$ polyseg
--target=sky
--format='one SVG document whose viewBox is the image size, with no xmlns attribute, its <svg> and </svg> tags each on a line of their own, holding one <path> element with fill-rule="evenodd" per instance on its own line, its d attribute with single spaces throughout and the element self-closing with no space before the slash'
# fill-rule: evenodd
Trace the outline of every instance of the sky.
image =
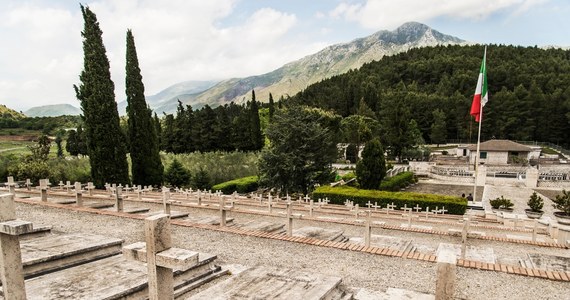
<svg viewBox="0 0 570 300">
<path fill-rule="evenodd" d="M 126 30 L 132 28 L 147 97 L 179 82 L 193 80 L 219 80 L 263 74 L 278 68 L 287 63 L 317 52 L 327 46 L 367 36 L 380 30 L 393 30 L 405 22 L 414 21 L 423 23 L 438 31 L 475 43 L 532 46 L 570 46 L 570 0 L 398 0 L 161 0 L 84 0 L 83 4 L 89 7 L 97 15 L 111 67 L 111 76 L 115 86 L 116 101 L 123 101 L 126 97 L 124 91 Z M 36 106 L 67 103 L 80 107 L 72 86 L 78 83 L 83 66 L 82 37 L 83 22 L 78 0 L 0 0 L 0 103 L 20 111 Z"/>
</svg>

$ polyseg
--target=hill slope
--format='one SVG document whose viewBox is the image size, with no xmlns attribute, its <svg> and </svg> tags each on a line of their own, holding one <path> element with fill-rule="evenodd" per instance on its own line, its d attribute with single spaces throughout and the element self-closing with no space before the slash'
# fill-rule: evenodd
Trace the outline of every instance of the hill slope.
<svg viewBox="0 0 570 300">
<path fill-rule="evenodd" d="M 26 117 L 25 115 L 12 109 L 11 109 L 4 105 L 0 104 L 0 118 L 7 119 L 22 119 Z"/>
<path fill-rule="evenodd" d="M 411 22 L 404 24 L 393 31 L 383 30 L 364 38 L 360 38 L 347 43 L 329 46 L 315 54 L 307 56 L 299 60 L 289 63 L 278 69 L 262 75 L 243 78 L 225 80 L 200 94 L 184 99 L 184 103 L 194 106 L 201 106 L 205 104 L 215 105 L 227 103 L 233 101 L 240 103 L 249 98 L 251 90 L 255 88 L 257 99 L 264 102 L 268 101 L 270 91 L 276 100 L 281 96 L 293 95 L 311 84 L 332 76 L 344 73 L 352 69 L 357 69 L 365 63 L 408 50 L 414 48 L 429 46 L 466 43 L 464 41 L 455 37 L 443 34 L 423 24 Z"/>
<path fill-rule="evenodd" d="M 69 104 L 56 104 L 54 105 L 49 105 L 33 107 L 25 111 L 24 114 L 30 117 L 53 117 L 65 115 L 81 115 L 81 109 Z"/>
</svg>

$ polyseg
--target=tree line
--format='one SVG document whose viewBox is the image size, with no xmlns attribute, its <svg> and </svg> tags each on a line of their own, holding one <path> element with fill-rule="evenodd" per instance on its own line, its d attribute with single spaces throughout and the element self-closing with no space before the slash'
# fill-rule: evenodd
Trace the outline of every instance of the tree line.
<svg viewBox="0 0 570 300">
<path fill-rule="evenodd" d="M 184 106 L 179 100 L 176 115 L 170 114 L 164 116 L 161 128 L 161 149 L 170 153 L 188 153 L 196 151 L 204 152 L 215 151 L 256 151 L 261 150 L 264 145 L 264 139 L 261 128 L 259 112 L 260 103 L 255 100 L 255 91 L 252 91 L 252 100 L 242 105 L 238 105 L 233 102 L 213 108 L 207 105 L 198 110 L 193 110 L 190 105 Z"/>
<path fill-rule="evenodd" d="M 470 46 L 443 46 L 412 49 L 406 52 L 366 64 L 358 70 L 352 70 L 344 74 L 332 77 L 310 86 L 291 98 L 292 102 L 331 110 L 344 117 L 359 114 L 375 118 L 380 124 L 380 136 L 383 144 L 399 152 L 405 148 L 409 133 L 417 128 L 423 140 L 439 143 L 446 139 L 460 139 L 464 141 L 475 141 L 477 136 L 477 124 L 473 122 L 469 112 L 483 51 L 483 45 Z M 490 45 L 487 52 L 487 70 L 490 98 L 483 112 L 482 140 L 496 138 L 518 140 L 535 140 L 570 146 L 570 50 L 494 45 Z"/>
</svg>

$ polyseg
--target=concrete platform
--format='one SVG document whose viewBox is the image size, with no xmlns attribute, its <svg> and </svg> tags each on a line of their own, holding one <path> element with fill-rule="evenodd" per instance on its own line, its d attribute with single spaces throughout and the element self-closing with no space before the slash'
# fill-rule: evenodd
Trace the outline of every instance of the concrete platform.
<svg viewBox="0 0 570 300">
<path fill-rule="evenodd" d="M 342 278 L 304 272 L 298 270 L 286 269 L 269 268 L 259 266 L 243 271 L 243 272 L 186 299 L 200 300 L 223 299 L 281 299 L 285 300 L 294 299 L 329 299 L 328 296 L 334 293 L 341 281 Z"/>
<path fill-rule="evenodd" d="M 171 219 L 176 219 L 181 218 L 188 217 L 189 213 L 185 212 L 175 211 L 171 211 L 170 216 Z M 144 215 L 148 217 L 155 215 L 165 213 L 162 211 L 152 211 L 154 212 L 145 213 Z"/>
<path fill-rule="evenodd" d="M 435 296 L 430 294 L 426 294 L 414 291 L 407 290 L 394 288 L 388 288 L 385 292 L 373 291 L 366 289 L 360 289 L 354 296 L 354 300 L 406 300 L 410 299 L 419 300 L 434 300 Z"/>
<path fill-rule="evenodd" d="M 212 217 L 208 216 L 202 217 L 192 216 L 188 216 L 185 220 L 186 220 L 193 223 L 202 224 L 215 225 L 219 225 L 221 220 L 220 217 Z M 233 221 L 235 219 L 231 218 L 226 218 L 226 224 L 230 225 Z"/>
</svg>

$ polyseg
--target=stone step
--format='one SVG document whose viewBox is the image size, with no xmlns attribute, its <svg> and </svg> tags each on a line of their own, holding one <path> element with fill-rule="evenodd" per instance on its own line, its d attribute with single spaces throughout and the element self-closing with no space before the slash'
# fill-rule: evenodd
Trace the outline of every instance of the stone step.
<svg viewBox="0 0 570 300">
<path fill-rule="evenodd" d="M 310 237 L 318 239 L 332 241 L 343 242 L 349 240 L 343 236 L 343 230 L 326 229 L 317 227 L 306 226 L 308 227 L 304 227 L 297 229 L 293 230 L 293 235 L 300 237 Z"/>
<path fill-rule="evenodd" d="M 122 240 L 118 239 L 89 234 L 72 234 L 56 235 L 51 234 L 22 240 L 21 245 L 22 257 L 24 272 L 26 278 L 32 277 L 67 268 L 84 263 L 115 255 L 121 251 Z"/>
</svg>

